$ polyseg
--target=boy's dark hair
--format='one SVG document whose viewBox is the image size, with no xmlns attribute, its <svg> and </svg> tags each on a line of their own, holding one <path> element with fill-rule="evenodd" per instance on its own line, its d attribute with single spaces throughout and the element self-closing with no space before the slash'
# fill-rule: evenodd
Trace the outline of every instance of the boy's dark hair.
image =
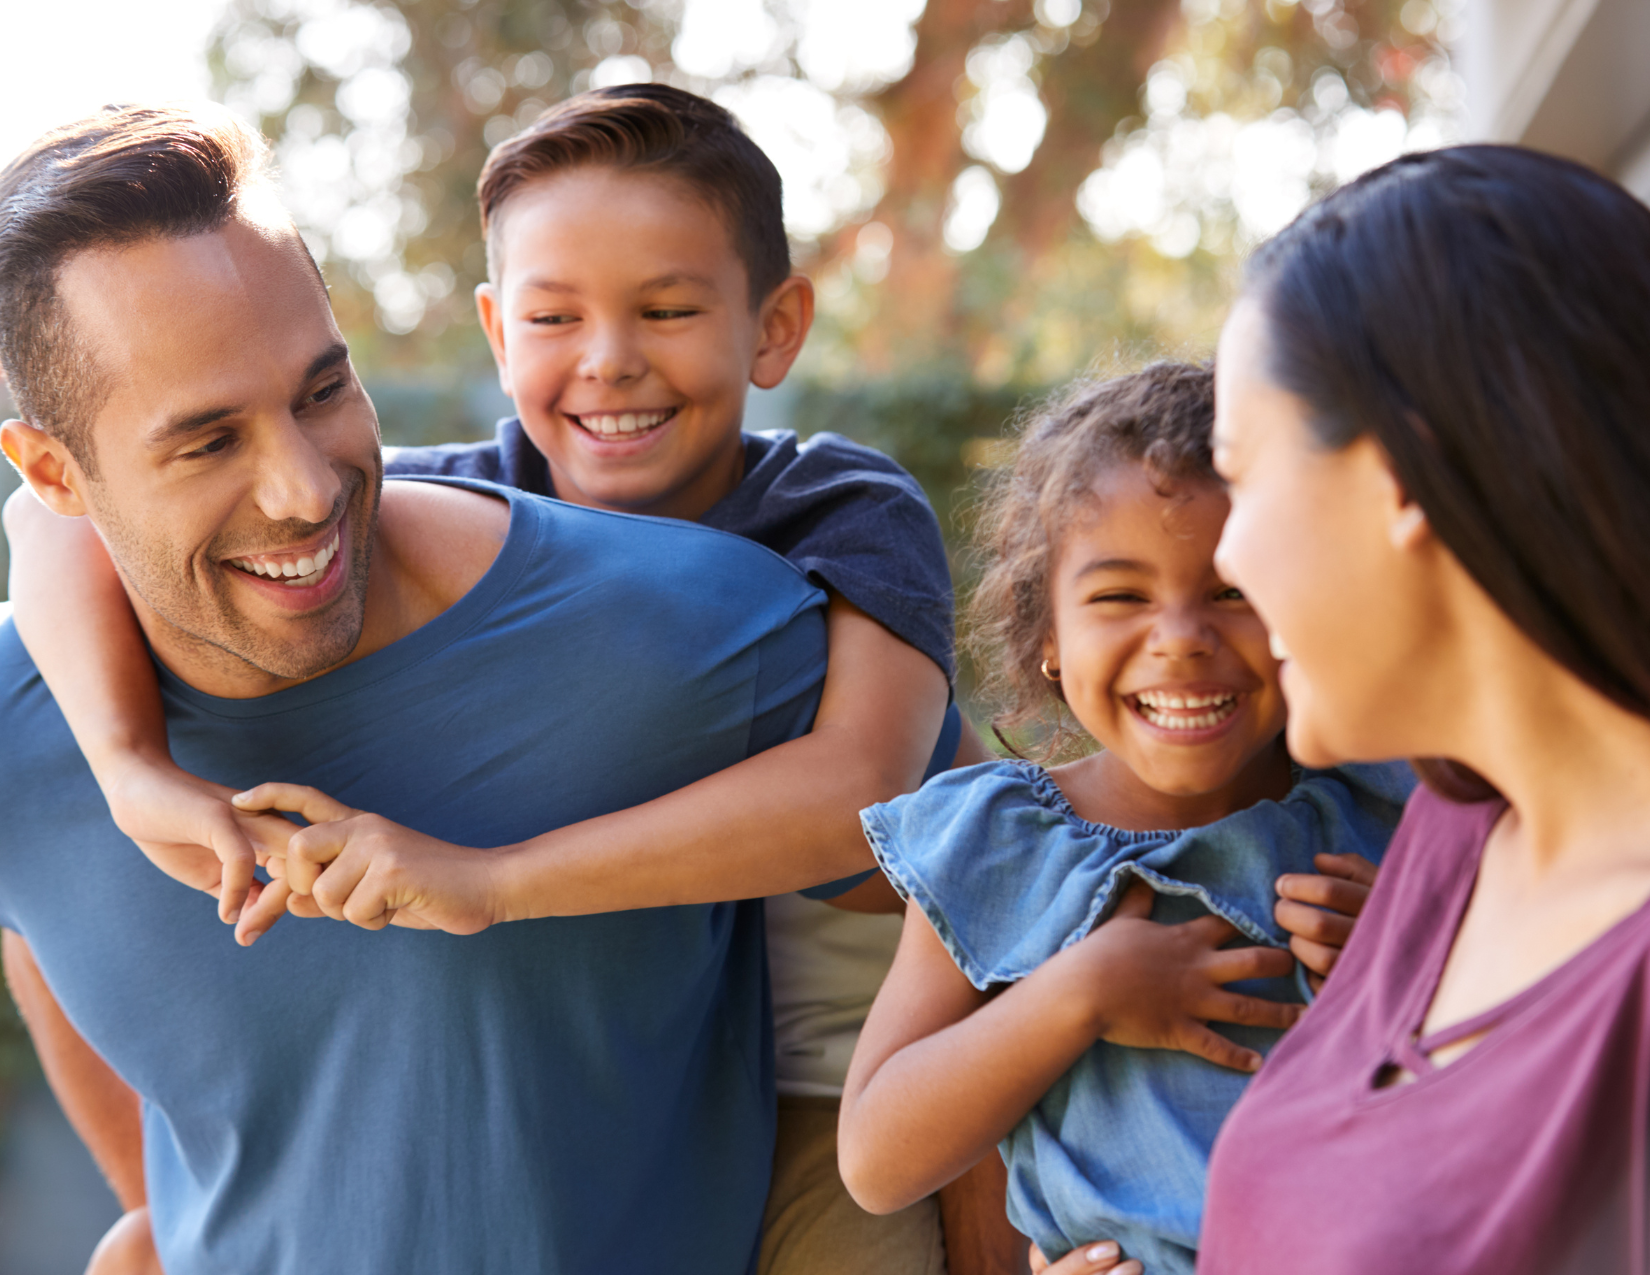
<svg viewBox="0 0 1650 1275">
<path fill-rule="evenodd" d="M 1050 707 L 1064 704 L 1057 684 L 1042 676 L 1043 645 L 1053 626 L 1052 574 L 1066 528 L 1097 500 L 1093 488 L 1103 469 L 1121 463 L 1144 463 L 1165 495 L 1182 483 L 1219 483 L 1212 461 L 1213 375 L 1209 366 L 1161 361 L 1129 376 L 1077 383 L 1031 414 L 1021 427 L 1013 465 L 993 476 L 982 503 L 975 536 L 985 568 L 969 604 L 967 642 L 984 674 L 984 690 L 1003 707 L 994 722 L 999 734 L 1030 722 Z"/>
<path fill-rule="evenodd" d="M 790 254 L 783 223 L 782 182 L 773 164 L 726 109 L 700 96 L 664 84 L 641 83 L 588 91 L 549 108 L 527 129 L 492 149 L 477 183 L 481 223 L 487 246 L 489 274 L 496 282 L 502 269 L 499 229 L 508 198 L 524 184 L 556 172 L 589 164 L 648 172 L 677 179 L 725 218 L 734 246 L 747 271 L 753 308 L 791 273 Z"/>
<path fill-rule="evenodd" d="M 218 230 L 236 214 L 243 191 L 268 179 L 268 148 L 261 138 L 226 111 L 201 112 L 175 107 L 115 106 L 42 135 L 0 173 L 0 358 L 18 411 L 26 420 L 62 441 L 89 477 L 97 476 L 88 427 L 108 388 L 94 356 L 73 330 L 56 285 L 60 269 L 69 257 L 89 249 L 117 247 L 152 237 L 186 237 Z"/>
<path fill-rule="evenodd" d="M 1304 401 L 1317 442 L 1335 450 L 1368 433 L 1378 440 L 1402 486 L 1418 503 L 1436 534 L 1503 612 L 1549 656 L 1610 700 L 1638 716 L 1650 716 L 1650 360 L 1644 345 L 1650 305 L 1650 209 L 1610 181 L 1575 163 L 1513 147 L 1473 145 L 1407 156 L 1374 170 L 1309 210 L 1255 254 L 1247 286 L 1267 317 L 1271 379 Z M 1456 800 L 1480 800 L 1495 790 L 1459 763 L 1426 760 L 1417 766 L 1431 787 Z"/>
</svg>

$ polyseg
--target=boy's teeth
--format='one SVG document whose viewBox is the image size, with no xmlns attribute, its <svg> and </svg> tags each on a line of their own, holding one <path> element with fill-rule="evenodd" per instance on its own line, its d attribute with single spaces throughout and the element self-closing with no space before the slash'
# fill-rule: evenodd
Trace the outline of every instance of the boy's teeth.
<svg viewBox="0 0 1650 1275">
<path fill-rule="evenodd" d="M 662 424 L 669 416 L 671 412 L 661 412 L 579 416 L 578 421 L 590 432 L 606 437 L 644 432 Z"/>
</svg>

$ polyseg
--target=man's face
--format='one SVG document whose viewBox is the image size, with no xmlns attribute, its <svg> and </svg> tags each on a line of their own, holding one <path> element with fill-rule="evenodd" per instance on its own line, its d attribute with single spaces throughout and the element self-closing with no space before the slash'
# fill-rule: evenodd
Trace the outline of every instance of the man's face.
<svg viewBox="0 0 1650 1275">
<path fill-rule="evenodd" d="M 534 445 L 547 457 L 558 496 L 576 503 L 643 514 L 696 519 L 740 481 L 744 469 L 740 430 L 746 392 L 753 377 L 765 385 L 764 308 L 753 313 L 746 271 L 721 214 L 674 179 L 589 165 L 536 180 L 511 195 L 501 211 L 502 272 L 499 283 L 484 285 L 477 298 L 504 384 Z"/>
<path fill-rule="evenodd" d="M 322 672 L 348 657 L 361 633 L 381 471 L 376 416 L 351 367 L 324 290 L 293 231 L 234 222 L 214 233 L 83 253 L 66 262 L 58 284 L 73 327 L 110 389 L 89 432 L 99 477 L 72 479 L 132 592 L 138 613 L 161 656 L 191 680 L 226 694 L 255 695 Z"/>
</svg>

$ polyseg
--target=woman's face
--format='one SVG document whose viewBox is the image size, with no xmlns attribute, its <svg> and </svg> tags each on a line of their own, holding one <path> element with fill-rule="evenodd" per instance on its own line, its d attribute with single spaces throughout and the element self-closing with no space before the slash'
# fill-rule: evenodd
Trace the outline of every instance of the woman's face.
<svg viewBox="0 0 1650 1275">
<path fill-rule="evenodd" d="M 1215 465 L 1229 485 L 1231 508 L 1215 558 L 1220 574 L 1242 590 L 1272 633 L 1274 653 L 1285 660 L 1280 680 L 1289 705 L 1288 742 L 1293 757 L 1308 766 L 1426 754 L 1429 720 L 1448 709 L 1447 692 L 1440 696 L 1432 640 L 1439 634 L 1438 603 L 1429 591 L 1425 555 L 1415 549 L 1430 537 L 1424 517 L 1400 490 L 1376 441 L 1366 436 L 1337 451 L 1314 441 L 1303 401 L 1267 381 L 1269 335 L 1264 311 L 1254 299 L 1240 300 L 1223 331 L 1216 364 Z"/>
</svg>

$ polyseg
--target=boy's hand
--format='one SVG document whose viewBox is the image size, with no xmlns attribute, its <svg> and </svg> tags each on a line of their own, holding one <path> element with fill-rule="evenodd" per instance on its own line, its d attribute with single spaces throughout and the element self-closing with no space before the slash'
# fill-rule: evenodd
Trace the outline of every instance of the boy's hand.
<svg viewBox="0 0 1650 1275">
<path fill-rule="evenodd" d="M 1149 921 L 1154 895 L 1148 884 L 1138 881 L 1124 895 L 1115 914 L 1071 950 L 1077 959 L 1092 962 L 1099 1038 L 1129 1047 L 1177 1049 L 1239 1071 L 1254 1072 L 1262 1057 L 1211 1030 L 1206 1023 L 1215 1021 L 1286 1030 L 1298 1019 L 1303 1007 L 1225 991 L 1223 985 L 1236 981 L 1280 977 L 1292 971 L 1293 959 L 1287 951 L 1259 946 L 1220 950 L 1239 933 L 1231 924 L 1213 914 L 1172 926 Z"/>
<path fill-rule="evenodd" d="M 229 803 L 234 790 L 199 778 L 168 762 L 134 760 L 104 786 L 113 821 L 154 864 L 173 879 L 218 897 L 220 918 L 234 924 L 248 903 L 258 900 L 265 887 L 253 877 L 255 865 L 285 851 L 287 840 L 298 828 L 277 815 L 242 812 Z M 279 918 L 277 910 L 267 924 Z"/>
<path fill-rule="evenodd" d="M 303 897 L 327 917 L 375 930 L 390 924 L 462 934 L 474 934 L 501 918 L 496 880 L 498 853 L 462 847 L 420 834 L 383 818 L 355 810 L 308 786 L 269 783 L 233 797 L 235 807 L 242 812 L 277 810 L 300 814 L 312 826 L 295 831 L 285 846 L 283 863 L 270 865 L 293 895 L 292 910 Z M 236 938 L 249 946 L 266 928 L 262 913 L 244 918 Z"/>
<path fill-rule="evenodd" d="M 1279 877 L 1275 885 L 1280 898 L 1273 912 L 1278 925 L 1292 935 L 1289 949 L 1307 970 L 1309 983 L 1317 991 L 1337 961 L 1376 880 L 1377 869 L 1370 861 L 1357 854 L 1319 854 L 1313 858 L 1318 874 L 1287 874 Z"/>
</svg>

